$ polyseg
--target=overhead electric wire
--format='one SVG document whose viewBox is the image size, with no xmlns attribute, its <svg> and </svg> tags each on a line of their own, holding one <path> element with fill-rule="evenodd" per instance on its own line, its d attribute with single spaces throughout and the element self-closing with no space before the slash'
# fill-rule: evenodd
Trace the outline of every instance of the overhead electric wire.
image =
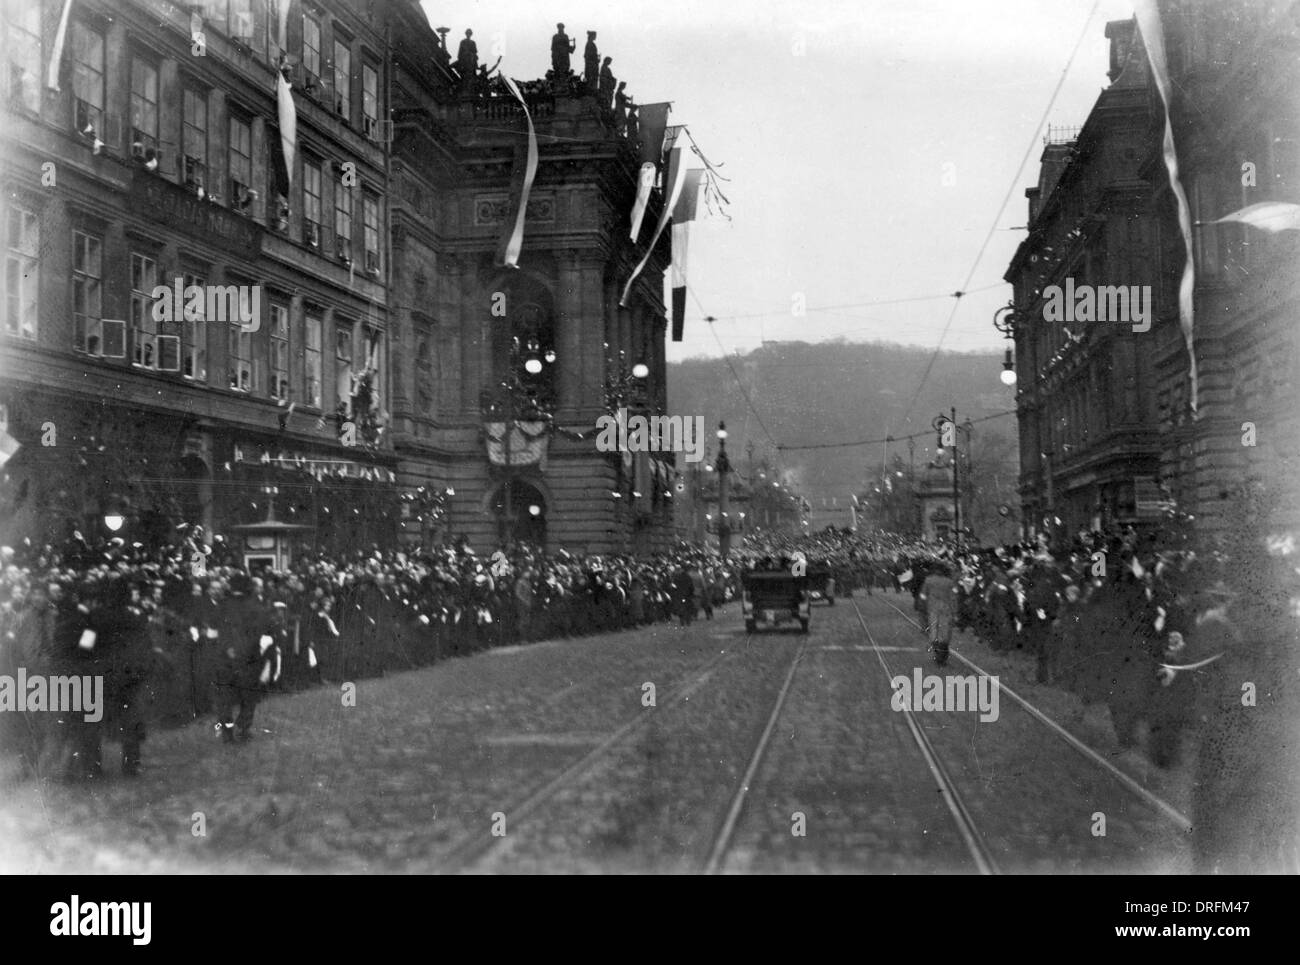
<svg viewBox="0 0 1300 965">
<path fill-rule="evenodd" d="M 925 436 L 933 432 L 933 428 L 901 436 L 888 435 L 883 438 L 834 443 L 786 446 L 776 447 L 783 451 L 808 450 L 851 447 L 865 445 L 904 441 Z M 1007 410 L 967 421 L 972 425 L 1016 414 L 1016 410 Z"/>
<path fill-rule="evenodd" d="M 996 232 L 1004 210 L 1020 180 L 1021 174 L 1039 139 L 1039 133 L 1045 125 L 1070 69 L 1079 50 L 1100 4 L 1100 0 L 1095 0 L 1040 120 L 1034 129 L 1032 138 L 1016 170 L 1006 193 L 996 212 L 992 223 L 981 245 L 963 284 L 963 289 L 970 284 L 991 240 Z M 928 379 L 961 302 L 959 297 L 954 303 L 934 351 L 904 412 L 904 422 L 908 421 L 912 409 Z"/>
</svg>

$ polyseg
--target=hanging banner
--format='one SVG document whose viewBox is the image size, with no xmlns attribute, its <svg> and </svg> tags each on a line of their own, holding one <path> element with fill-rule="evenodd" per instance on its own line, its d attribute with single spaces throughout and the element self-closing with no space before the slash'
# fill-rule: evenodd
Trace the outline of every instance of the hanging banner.
<svg viewBox="0 0 1300 965">
<path fill-rule="evenodd" d="M 671 109 L 671 102 L 641 105 L 638 110 L 639 128 L 641 143 L 641 162 L 654 164 L 657 168 L 662 159 L 664 147 L 664 138 L 668 115 Z"/>
<path fill-rule="evenodd" d="M 57 28 L 52 48 L 47 77 L 47 88 L 56 91 L 60 91 L 59 79 L 61 70 L 63 49 L 65 44 L 68 21 L 73 0 L 65 0 Z"/>
<path fill-rule="evenodd" d="M 528 134 L 526 162 L 518 194 L 513 197 L 513 223 L 509 225 L 509 233 L 503 236 L 503 247 L 498 256 L 498 264 L 511 267 L 518 267 L 518 260 L 521 252 L 528 201 L 538 166 L 538 145 L 534 126 L 524 98 L 514 81 L 503 73 L 501 77 L 507 87 L 520 104 L 527 122 Z"/>
<path fill-rule="evenodd" d="M 487 452 L 491 464 L 501 466 L 516 466 L 539 465 L 544 471 L 549 444 L 548 423 L 540 421 L 532 422 L 513 422 L 508 433 L 506 422 L 494 422 L 485 424 Z"/>
<path fill-rule="evenodd" d="M 656 165 L 650 162 L 646 162 L 641 165 L 638 180 L 637 193 L 630 219 L 631 223 L 630 240 L 635 244 L 639 235 L 644 215 L 657 175 Z"/>
<path fill-rule="evenodd" d="M 685 171 L 681 148 L 675 146 L 670 154 L 668 173 L 668 182 L 669 190 L 655 231 L 648 246 L 645 254 L 632 273 L 626 284 L 619 302 L 620 307 L 626 307 L 630 289 L 648 261 L 676 205 L 685 181 Z"/>
<path fill-rule="evenodd" d="M 697 216 L 699 191 L 704 169 L 690 169 L 686 174 L 681 193 L 672 215 L 671 307 L 672 311 L 672 341 L 679 342 L 683 339 L 687 278 L 688 248 L 690 224 Z"/>
<path fill-rule="evenodd" d="M 1185 191 L 1181 183 L 1173 133 L 1169 74 L 1161 18 L 1156 0 L 1136 0 L 1135 14 L 1148 56 L 1154 80 L 1165 110 L 1165 124 L 1163 140 L 1163 154 L 1169 176 L 1171 188 L 1176 198 L 1179 223 L 1185 250 L 1185 261 L 1179 287 L 1179 318 L 1190 360 L 1189 383 L 1189 403 L 1194 416 L 1197 410 L 1198 383 L 1194 339 L 1193 295 L 1194 285 L 1194 257 L 1191 212 Z"/>
</svg>

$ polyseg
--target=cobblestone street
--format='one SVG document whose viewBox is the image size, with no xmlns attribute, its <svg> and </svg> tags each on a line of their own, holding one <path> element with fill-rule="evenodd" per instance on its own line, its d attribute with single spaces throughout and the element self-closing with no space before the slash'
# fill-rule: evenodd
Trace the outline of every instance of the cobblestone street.
<svg viewBox="0 0 1300 965">
<path fill-rule="evenodd" d="M 890 675 L 935 672 L 905 595 L 859 596 L 816 608 L 810 635 L 767 631 L 746 637 L 736 605 L 688 628 L 671 626 L 500 649 L 358 684 L 356 706 L 347 708 L 334 688 L 273 698 L 259 707 L 253 743 L 223 747 L 207 721 L 151 735 L 140 780 L 123 780 L 114 764 L 94 788 L 17 781 L 10 770 L 0 824 L 0 861 L 9 872 L 352 871 L 474 872 L 531 871 L 773 872 L 778 871 L 975 872 L 982 856 L 994 870 L 1036 872 L 1186 872 L 1185 836 L 1170 812 L 1187 813 L 1187 766 L 1157 771 L 1138 752 L 1118 750 L 1103 708 L 1084 709 L 1072 695 L 1033 683 L 1033 666 L 1022 654 L 992 654 L 965 634 L 955 650 L 1001 680 L 998 719 L 981 723 L 977 711 L 914 713 L 946 779 L 937 780 L 902 714 L 891 709 Z M 1009 696 L 1008 687 L 1167 805 L 1163 811 L 1068 743 Z M 942 673 L 971 673 L 958 657 Z"/>
</svg>

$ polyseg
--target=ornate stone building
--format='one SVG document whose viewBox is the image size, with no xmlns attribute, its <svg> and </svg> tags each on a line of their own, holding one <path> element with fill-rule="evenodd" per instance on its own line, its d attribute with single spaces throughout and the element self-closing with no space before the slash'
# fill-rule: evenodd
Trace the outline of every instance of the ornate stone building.
<svg viewBox="0 0 1300 965">
<path fill-rule="evenodd" d="M 1180 323 L 1179 286 L 1188 256 L 1164 156 L 1165 114 L 1136 21 L 1110 22 L 1111 80 L 1079 133 L 1046 146 L 1038 188 L 1030 188 L 1030 233 L 1004 276 L 1016 286 L 1010 330 L 1015 338 L 1023 505 L 1031 531 L 1061 518 L 1060 532 L 1113 523 L 1158 524 L 1177 509 L 1204 534 L 1239 535 L 1300 527 L 1300 396 L 1297 391 L 1300 237 L 1294 213 L 1300 197 L 1300 28 L 1293 4 L 1159 0 L 1173 99 L 1170 114 L 1182 185 L 1189 201 L 1193 240 L 1193 324 L 1190 342 Z M 1043 322 L 1045 289 L 1070 277 L 1078 285 L 1152 285 L 1152 320 L 1147 333 L 1104 321 L 1072 326 Z M 1283 206 L 1256 223 L 1218 219 L 1268 203 Z"/>
<path fill-rule="evenodd" d="M 358 0 L 219 0 L 191 9 L 158 0 L 75 0 L 60 58 L 55 56 L 63 0 L 4 5 L 4 319 L 0 332 L 0 404 L 5 432 L 20 445 L 0 489 L 0 539 L 59 539 L 120 509 L 131 535 L 162 541 L 183 521 L 229 537 L 273 511 L 308 546 L 337 549 L 424 543 L 465 535 L 479 547 L 513 536 L 576 549 L 651 551 L 671 539 L 671 460 L 596 451 L 595 419 L 615 406 L 662 413 L 665 402 L 663 275 L 671 245 L 666 231 L 622 308 L 620 293 L 642 253 L 626 236 L 641 158 L 626 102 L 571 74 L 523 84 L 541 149 L 517 268 L 501 268 L 497 253 L 526 158 L 527 129 L 521 107 L 490 69 L 451 55 L 417 3 Z M 153 289 L 175 282 L 258 294 L 247 324 L 203 314 L 155 323 Z M 292 156 L 285 160 L 283 74 L 296 120 Z M 656 187 L 645 216 L 652 226 L 662 205 Z"/>
<path fill-rule="evenodd" d="M 1177 287 L 1185 257 L 1175 204 L 1160 152 L 1165 120 L 1158 99 L 1147 138 L 1147 177 L 1152 186 L 1152 207 L 1159 215 L 1153 246 L 1161 277 L 1154 361 L 1157 384 L 1161 471 L 1171 497 L 1207 532 L 1244 532 L 1259 527 L 1300 529 L 1300 271 L 1300 231 L 1214 221 L 1232 212 L 1261 203 L 1300 204 L 1300 18 L 1294 4 L 1275 2 L 1161 2 L 1174 99 L 1171 113 L 1182 181 L 1191 207 L 1194 243 L 1194 344 L 1198 378 L 1197 411 L 1192 412 L 1188 350 L 1178 323 Z"/>
<path fill-rule="evenodd" d="M 1141 332 L 1125 322 L 1048 320 L 1052 289 L 1119 286 L 1147 287 L 1153 297 L 1157 279 L 1154 259 L 1150 172 L 1143 164 L 1152 111 L 1145 54 L 1132 20 L 1107 23 L 1106 34 L 1111 43 L 1109 81 L 1081 129 L 1048 132 L 1037 186 L 1027 190 L 1029 235 L 1019 247 L 1004 278 L 1014 285 L 1013 318 L 1021 463 L 1020 489 L 1024 523 L 1030 534 L 1046 531 L 1069 537 L 1079 529 L 1159 520 L 1156 501 L 1159 449 L 1155 420 L 1154 331 Z"/>
<path fill-rule="evenodd" d="M 629 241 L 627 227 L 640 161 L 637 145 L 594 90 L 575 77 L 554 76 L 522 86 L 539 142 L 539 164 L 528 204 L 519 267 L 501 267 L 497 252 L 512 215 L 511 198 L 526 157 L 528 125 L 517 99 L 493 78 L 465 86 L 452 74 L 448 53 L 417 7 L 399 15 L 394 32 L 393 258 L 394 280 L 393 440 L 403 485 L 451 492 L 440 529 L 484 546 L 512 536 L 579 550 L 650 552 L 671 542 L 671 461 L 597 452 L 595 421 L 619 404 L 658 414 L 666 407 L 663 276 L 670 254 L 666 231 L 623 308 L 619 303 L 622 288 L 643 251 Z M 656 188 L 645 220 L 653 224 L 662 204 Z M 649 369 L 644 380 L 629 376 L 638 363 Z"/>
</svg>

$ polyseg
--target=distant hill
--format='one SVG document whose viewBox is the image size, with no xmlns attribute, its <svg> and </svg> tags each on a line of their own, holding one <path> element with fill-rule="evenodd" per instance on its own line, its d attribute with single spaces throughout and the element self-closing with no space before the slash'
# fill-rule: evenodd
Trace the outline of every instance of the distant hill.
<svg viewBox="0 0 1300 965">
<path fill-rule="evenodd" d="M 931 350 L 888 343 L 835 342 L 768 342 L 748 354 L 708 359 L 690 359 L 668 366 L 669 413 L 704 416 L 714 453 L 712 434 L 720 417 L 728 423 L 728 454 L 739 473 L 748 472 L 747 444 L 752 440 L 755 466 L 769 460 L 818 510 L 825 499 L 827 521 L 840 518 L 849 496 L 879 482 L 886 450 L 883 444 L 778 452 L 744 399 L 745 392 L 776 443 L 789 446 L 848 442 L 925 432 L 916 440 L 915 459 L 918 468 L 933 456 L 934 434 L 929 428 L 934 417 L 956 405 L 959 423 L 1014 409 L 1014 391 L 999 383 L 1003 360 L 999 353 L 940 353 L 906 422 L 908 404 L 933 354 Z M 1014 500 L 1014 482 L 1017 470 L 1015 417 L 1008 416 L 975 425 L 972 449 L 976 463 L 990 481 L 996 477 L 1001 498 Z M 899 455 L 906 465 L 909 455 L 906 440 L 889 444 L 890 463 Z M 834 499 L 840 514 L 830 509 Z"/>
</svg>

